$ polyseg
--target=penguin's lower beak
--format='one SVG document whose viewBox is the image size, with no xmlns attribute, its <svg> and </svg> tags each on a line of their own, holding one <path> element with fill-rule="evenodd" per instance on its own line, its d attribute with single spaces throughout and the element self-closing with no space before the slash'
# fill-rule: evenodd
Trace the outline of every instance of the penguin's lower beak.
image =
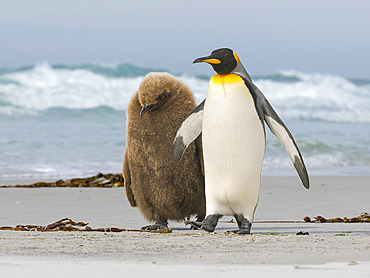
<svg viewBox="0 0 370 278">
<path fill-rule="evenodd" d="M 222 62 L 218 59 L 216 59 L 209 56 L 205 57 L 203 57 L 195 59 L 193 62 L 193 63 L 197 63 L 204 62 L 211 64 L 219 64 Z"/>
<path fill-rule="evenodd" d="M 141 110 L 140 113 L 140 117 L 143 117 L 144 114 L 154 106 L 155 105 L 148 105 L 147 107 L 145 102 L 144 105 Z"/>
</svg>

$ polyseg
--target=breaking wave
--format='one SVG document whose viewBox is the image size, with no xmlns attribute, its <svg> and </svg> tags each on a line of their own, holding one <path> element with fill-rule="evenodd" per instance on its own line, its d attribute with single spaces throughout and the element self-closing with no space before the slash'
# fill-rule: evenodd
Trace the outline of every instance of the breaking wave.
<svg viewBox="0 0 370 278">
<path fill-rule="evenodd" d="M 81 109 L 89 109 L 103 106 L 112 108 L 116 110 L 125 110 L 130 99 L 137 89 L 144 76 L 151 71 L 164 71 L 160 69 L 147 69 L 128 64 L 110 65 L 93 63 L 76 66 L 56 65 L 43 63 L 30 67 L 25 67 L 14 70 L 4 69 L 0 70 L 0 114 L 7 115 L 17 115 L 28 114 L 52 108 Z M 338 122 L 370 122 L 370 80 L 350 80 L 342 77 L 325 74 L 310 74 L 293 71 L 283 71 L 272 75 L 256 76 L 255 82 L 283 118 L 292 119 Z M 177 75 L 191 88 L 199 102 L 205 97 L 208 84 L 208 79 L 203 76 L 181 74 Z"/>
</svg>

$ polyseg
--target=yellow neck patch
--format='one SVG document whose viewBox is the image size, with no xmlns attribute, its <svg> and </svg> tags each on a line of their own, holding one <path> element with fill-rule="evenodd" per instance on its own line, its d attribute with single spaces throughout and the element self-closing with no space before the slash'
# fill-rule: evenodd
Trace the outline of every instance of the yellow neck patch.
<svg viewBox="0 0 370 278">
<path fill-rule="evenodd" d="M 211 82 L 216 83 L 234 83 L 241 82 L 242 80 L 240 76 L 236 74 L 230 73 L 228 74 L 218 74 L 213 76 L 211 80 Z"/>
</svg>

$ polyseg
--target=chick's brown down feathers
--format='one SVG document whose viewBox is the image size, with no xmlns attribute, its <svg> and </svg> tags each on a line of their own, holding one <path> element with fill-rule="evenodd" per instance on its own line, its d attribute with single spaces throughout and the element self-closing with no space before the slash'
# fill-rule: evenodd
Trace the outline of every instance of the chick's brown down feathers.
<svg viewBox="0 0 370 278">
<path fill-rule="evenodd" d="M 129 103 L 127 111 L 127 136 L 123 167 L 123 171 L 126 194 L 131 206 L 137 206 L 148 221 L 164 223 L 168 220 L 181 220 L 192 215 L 198 215 L 202 217 L 205 215 L 205 206 L 203 165 L 201 145 L 201 138 L 199 138 L 189 146 L 180 163 L 176 164 L 171 160 L 171 145 L 178 129 L 185 118 L 196 106 L 192 92 L 182 81 L 167 73 L 150 73 L 145 77 L 136 93 Z M 140 113 L 144 105 L 153 107 L 140 118 Z"/>
</svg>

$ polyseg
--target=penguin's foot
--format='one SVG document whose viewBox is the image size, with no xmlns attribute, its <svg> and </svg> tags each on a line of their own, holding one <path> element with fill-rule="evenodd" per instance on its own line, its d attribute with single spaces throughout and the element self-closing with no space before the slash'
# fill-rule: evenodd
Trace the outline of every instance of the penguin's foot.
<svg viewBox="0 0 370 278">
<path fill-rule="evenodd" d="M 241 235 L 250 234 L 250 229 L 241 229 L 237 230 L 229 231 L 230 232 L 232 232 L 232 233 Z"/>
<path fill-rule="evenodd" d="M 197 215 L 196 217 L 196 221 L 189 221 L 189 217 L 185 223 L 186 225 L 190 224 L 191 225 L 190 230 L 195 230 L 199 229 L 199 223 L 203 223 L 202 222 L 204 219 L 204 215 Z M 196 224 L 192 225 L 188 222 L 193 222 Z"/>
<path fill-rule="evenodd" d="M 189 228 L 192 230 L 196 230 L 200 228 L 203 224 L 203 222 L 193 221 L 185 221 L 185 225 L 188 225 L 192 226 Z"/>
<path fill-rule="evenodd" d="M 193 230 L 197 230 L 199 229 L 198 224 L 199 223 L 201 222 L 193 221 L 186 221 L 185 224 L 186 225 L 190 224 L 190 228 L 188 229 Z M 189 222 L 193 222 L 194 223 L 189 223 Z"/>
<path fill-rule="evenodd" d="M 166 228 L 168 228 L 167 225 L 168 224 L 156 223 L 152 225 L 149 225 L 141 227 L 141 230 L 147 231 L 164 230 Z"/>
<path fill-rule="evenodd" d="M 239 229 L 239 230 L 230 231 L 236 234 L 250 234 L 251 226 L 252 226 L 252 222 L 251 222 L 242 215 L 235 215 L 235 217 L 237 221 Z"/>
<path fill-rule="evenodd" d="M 221 216 L 219 215 L 209 215 L 202 221 L 185 221 L 185 224 L 188 225 L 188 224 L 192 226 L 193 228 L 198 229 L 200 229 L 199 228 L 208 232 L 212 232 L 214 231 L 216 226 L 217 226 L 218 220 Z"/>
</svg>

